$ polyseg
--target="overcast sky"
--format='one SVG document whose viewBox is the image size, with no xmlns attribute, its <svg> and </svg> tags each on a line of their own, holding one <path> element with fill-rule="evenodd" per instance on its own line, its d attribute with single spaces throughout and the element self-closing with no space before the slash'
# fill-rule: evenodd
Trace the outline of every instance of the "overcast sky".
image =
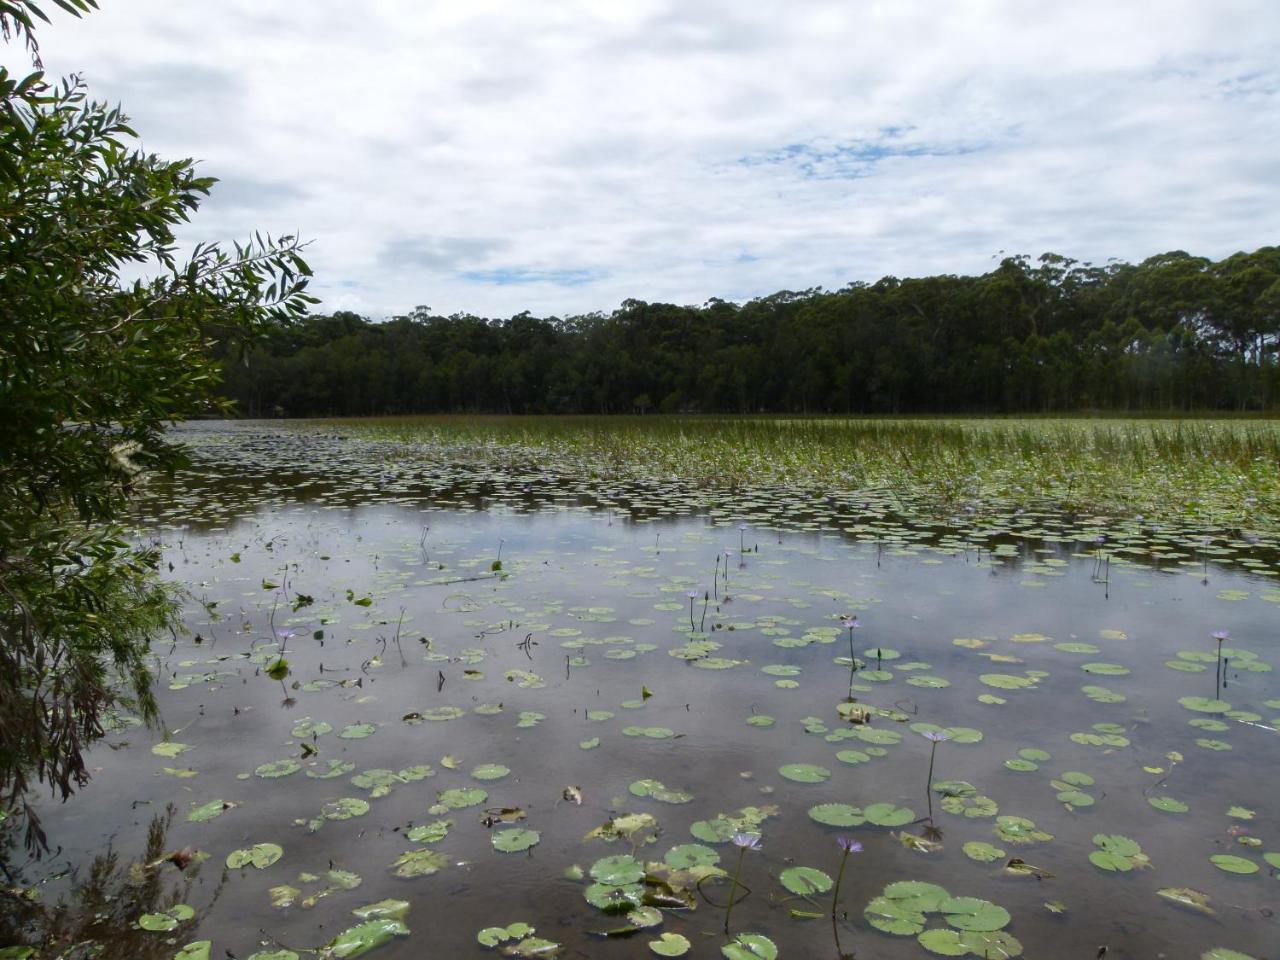
<svg viewBox="0 0 1280 960">
<path fill-rule="evenodd" d="M 149 151 L 201 159 L 203 172 L 222 179 L 186 235 L 190 239 L 240 238 L 253 228 L 307 236 L 323 307 L 383 317 L 426 303 L 436 312 L 508 316 L 525 309 L 544 315 L 613 310 L 624 298 L 696 303 L 895 276 L 985 272 L 1001 252 L 1057 252 L 1082 260 L 1137 259 L 1175 248 L 1215 257 L 1280 241 L 1280 3 L 1275 0 L 1077 0 L 1051 3 L 1032 0 L 795 0 L 771 4 L 713 0 L 340 0 L 100 0 L 104 9 L 80 22 L 61 14 L 40 35 L 48 69 L 82 72 L 97 96 L 122 103 Z"/>
</svg>

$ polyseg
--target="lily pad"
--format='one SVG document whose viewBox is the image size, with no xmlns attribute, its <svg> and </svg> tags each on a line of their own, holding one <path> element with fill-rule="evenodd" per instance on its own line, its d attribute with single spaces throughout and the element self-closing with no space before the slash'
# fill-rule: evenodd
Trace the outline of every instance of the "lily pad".
<svg viewBox="0 0 1280 960">
<path fill-rule="evenodd" d="M 648 942 L 650 951 L 659 956 L 666 957 L 679 957 L 685 955 L 691 947 L 690 941 L 682 935 L 668 932 L 662 934 L 658 940 Z"/>
<path fill-rule="evenodd" d="M 322 948 L 319 955 L 324 960 L 350 960 L 364 955 L 372 950 L 389 942 L 396 937 L 409 935 L 409 928 L 399 919 L 386 918 L 367 921 L 342 932 Z"/>
<path fill-rule="evenodd" d="M 283 854 L 283 850 L 280 846 L 273 843 L 259 843 L 250 848 L 233 850 L 226 858 L 226 867 L 233 869 L 239 869 L 249 865 L 259 869 L 265 869 L 278 861 Z"/>
<path fill-rule="evenodd" d="M 1219 869 L 1230 873 L 1246 875 L 1258 872 L 1261 868 L 1256 862 L 1240 856 L 1227 854 L 1218 854 L 1210 857 L 1210 861 Z"/>
<path fill-rule="evenodd" d="M 448 859 L 444 854 L 429 848 L 419 848 L 402 853 L 392 865 L 392 871 L 395 876 L 406 878 L 411 878 L 431 875 L 439 871 L 447 865 Z"/>
<path fill-rule="evenodd" d="M 619 855 L 602 858 L 594 863 L 590 869 L 590 876 L 598 882 L 610 886 L 624 886 L 640 882 L 645 876 L 644 866 L 631 855 Z"/>
<path fill-rule="evenodd" d="M 779 774 L 789 780 L 800 783 L 821 783 L 831 778 L 831 770 L 818 765 L 801 763 L 784 765 L 778 769 Z"/>
<path fill-rule="evenodd" d="M 494 849 L 500 852 L 509 853 L 521 852 L 529 849 L 540 842 L 540 833 L 534 830 L 519 828 L 512 828 L 495 832 L 490 839 Z"/>
<path fill-rule="evenodd" d="M 784 869 L 779 878 L 783 886 L 792 893 L 803 896 L 825 893 L 832 888 L 833 884 L 831 877 L 824 872 L 815 868 L 800 866 Z"/>
<path fill-rule="evenodd" d="M 763 935 L 752 933 L 742 933 L 737 936 L 729 943 L 722 946 L 722 955 L 729 960 L 776 960 L 778 953 L 777 948 L 773 941 Z"/>
</svg>

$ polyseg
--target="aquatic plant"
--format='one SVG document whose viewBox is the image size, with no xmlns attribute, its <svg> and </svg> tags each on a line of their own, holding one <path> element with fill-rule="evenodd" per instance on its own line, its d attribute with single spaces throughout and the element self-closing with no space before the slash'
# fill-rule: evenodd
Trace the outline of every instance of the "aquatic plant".
<svg viewBox="0 0 1280 960">
<path fill-rule="evenodd" d="M 730 922 L 737 890 L 740 884 L 740 877 L 743 860 L 747 851 L 751 850 L 755 851 L 761 848 L 761 838 L 757 835 L 739 832 L 732 835 L 731 841 L 739 850 L 739 855 L 732 878 L 728 900 L 726 906 L 724 925 L 724 932 L 727 936 L 730 931 Z"/>
<path fill-rule="evenodd" d="M 937 744 L 951 739 L 951 735 L 945 731 L 938 731 L 928 730 L 922 734 L 931 744 L 928 772 L 926 782 L 926 791 L 928 806 L 928 819 L 932 822 L 932 780 L 936 755 Z"/>
</svg>

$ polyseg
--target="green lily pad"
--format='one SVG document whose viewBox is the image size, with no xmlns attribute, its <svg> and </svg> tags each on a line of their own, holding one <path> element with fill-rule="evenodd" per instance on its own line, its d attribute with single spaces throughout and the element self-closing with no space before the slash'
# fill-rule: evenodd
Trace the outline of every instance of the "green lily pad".
<svg viewBox="0 0 1280 960">
<path fill-rule="evenodd" d="M 278 861 L 283 854 L 283 850 L 280 846 L 273 843 L 259 843 L 250 848 L 233 850 L 226 858 L 226 866 L 231 869 L 239 869 L 249 865 L 259 869 L 265 869 Z"/>
<path fill-rule="evenodd" d="M 722 955 L 729 960 L 776 960 L 778 953 L 777 947 L 769 938 L 759 934 L 749 933 L 742 933 L 737 936 L 729 943 L 722 946 Z"/>
<path fill-rule="evenodd" d="M 290 758 L 266 763 L 255 768 L 254 774 L 261 778 L 272 779 L 290 775 L 301 769 L 301 764 L 296 760 Z"/>
<path fill-rule="evenodd" d="M 590 876 L 599 883 L 611 886 L 624 886 L 637 883 L 645 877 L 645 867 L 632 856 L 626 854 L 602 858 L 594 863 L 590 869 Z"/>
<path fill-rule="evenodd" d="M 690 941 L 682 935 L 668 932 L 662 934 L 658 940 L 650 941 L 648 945 L 651 952 L 661 957 L 680 957 L 687 953 L 691 946 Z"/>
<path fill-rule="evenodd" d="M 1011 916 L 1005 908 L 983 899 L 968 897 L 953 897 L 941 902 L 938 907 L 950 925 L 959 929 L 969 931 L 989 932 L 1002 929 L 1010 922 Z"/>
<path fill-rule="evenodd" d="M 677 869 L 685 869 L 704 866 L 713 866 L 720 861 L 720 854 L 712 848 L 701 844 L 680 844 L 667 851 L 663 858 L 665 863 Z"/>
<path fill-rule="evenodd" d="M 919 943 L 934 954 L 953 957 L 964 956 L 969 953 L 969 948 L 961 939 L 961 933 L 954 930 L 940 928 L 922 931 L 917 937 Z"/>
<path fill-rule="evenodd" d="M 500 852 L 509 853 L 521 852 L 529 849 L 540 842 L 540 833 L 534 830 L 519 828 L 513 828 L 495 832 L 490 839 L 494 849 Z"/>
<path fill-rule="evenodd" d="M 355 909 L 351 912 L 360 920 L 391 919 L 403 919 L 409 909 L 409 901 L 394 899 L 384 899 L 384 900 Z"/>
<path fill-rule="evenodd" d="M 510 768 L 500 764 L 489 763 L 480 765 L 474 768 L 471 772 L 471 777 L 484 781 L 490 781 L 500 779 L 510 774 Z"/>
<path fill-rule="evenodd" d="M 427 848 L 419 848 L 402 853 L 391 866 L 393 875 L 404 878 L 411 878 L 432 875 L 445 867 L 448 862 L 447 856 L 437 851 Z"/>
<path fill-rule="evenodd" d="M 482 929 L 477 935 L 477 940 L 482 946 L 493 947 L 509 940 L 519 940 L 531 935 L 535 932 L 535 928 L 525 922 L 518 922 L 505 927 L 490 927 Z"/>
<path fill-rule="evenodd" d="M 1231 704 L 1221 700 L 1195 696 L 1180 697 L 1178 702 L 1187 709 L 1199 712 L 1210 713 L 1225 713 L 1231 709 Z"/>
<path fill-rule="evenodd" d="M 1166 812 L 1177 813 L 1183 813 L 1188 811 L 1188 805 L 1174 798 L 1166 796 L 1154 796 L 1148 798 L 1149 804 L 1156 809 Z"/>
<path fill-rule="evenodd" d="M 792 893 L 803 896 L 825 893 L 832 888 L 833 884 L 831 877 L 822 871 L 815 868 L 800 866 L 784 869 L 779 878 L 783 886 Z"/>
<path fill-rule="evenodd" d="M 1255 862 L 1246 858 L 1235 855 L 1223 854 L 1210 856 L 1210 861 L 1219 869 L 1230 873 L 1246 875 L 1255 873 L 1260 870 L 1260 866 Z"/>
<path fill-rule="evenodd" d="M 174 956 L 174 960 L 210 960 L 210 952 L 213 943 L 209 940 L 202 940 L 186 944 Z"/>
<path fill-rule="evenodd" d="M 191 745 L 170 741 L 163 741 L 153 745 L 150 751 L 155 755 L 170 759 L 174 758 L 180 754 L 193 749 Z"/>
<path fill-rule="evenodd" d="M 194 909 L 185 904 L 178 904 L 163 912 L 142 914 L 138 919 L 137 926 L 144 930 L 152 932 L 168 932 L 174 930 L 181 924 L 193 918 L 195 914 Z"/>
<path fill-rule="evenodd" d="M 427 824 L 416 826 L 407 831 L 406 836 L 412 843 L 433 843 L 442 840 L 448 833 L 453 824 L 452 820 L 438 820 Z"/>
<path fill-rule="evenodd" d="M 1005 857 L 1006 853 L 1003 849 L 982 841 L 970 841 L 963 844 L 962 850 L 969 858 L 979 862 L 993 862 Z"/>
<path fill-rule="evenodd" d="M 779 774 L 789 780 L 800 783 L 821 783 L 831 778 L 831 770 L 818 765 L 801 763 L 784 765 L 778 769 Z"/>
<path fill-rule="evenodd" d="M 216 799 L 194 807 L 187 812 L 186 819 L 190 822 L 205 822 L 221 815 L 226 811 L 233 808 L 236 804 L 220 799 Z"/>
<path fill-rule="evenodd" d="M 689 802 L 693 799 L 693 793 L 677 788 L 668 787 L 658 780 L 647 779 L 633 782 L 629 786 L 629 791 L 633 796 L 650 798 L 662 802 L 676 804 L 681 804 Z"/>
<path fill-rule="evenodd" d="M 844 803 L 829 803 L 815 806 L 809 809 L 808 816 L 815 821 L 831 826 L 842 827 L 860 826 L 867 821 L 861 809 Z"/>
<path fill-rule="evenodd" d="M 485 790 L 475 787 L 453 788 L 438 793 L 438 805 L 448 809 L 461 809 L 485 803 L 488 799 L 488 795 Z"/>
<path fill-rule="evenodd" d="M 389 942 L 396 937 L 409 935 L 409 928 L 399 919 L 387 918 L 367 921 L 344 931 L 328 943 L 320 951 L 321 960 L 348 960 L 361 956 Z"/>
<path fill-rule="evenodd" d="M 912 810 L 889 803 L 875 803 L 864 808 L 862 812 L 867 822 L 878 826 L 887 827 L 901 826 L 911 822 L 916 818 Z"/>
<path fill-rule="evenodd" d="M 370 808 L 369 802 L 359 798 L 344 798 L 324 804 L 321 810 L 321 815 L 324 819 L 334 821 L 343 821 L 367 814 Z"/>
<path fill-rule="evenodd" d="M 584 898 L 595 907 L 610 915 L 625 914 L 642 905 L 645 888 L 642 883 L 633 883 L 622 885 L 615 885 L 599 882 L 589 885 L 584 891 Z"/>
</svg>

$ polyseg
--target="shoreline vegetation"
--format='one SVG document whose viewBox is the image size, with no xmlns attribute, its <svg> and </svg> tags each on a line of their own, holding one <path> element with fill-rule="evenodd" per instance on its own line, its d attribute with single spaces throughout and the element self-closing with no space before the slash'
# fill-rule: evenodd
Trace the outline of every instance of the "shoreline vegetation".
<svg viewBox="0 0 1280 960">
<path fill-rule="evenodd" d="M 525 311 L 507 318 L 433 312 L 427 305 L 379 322 L 344 310 L 272 329 L 245 357 L 214 343 L 212 357 L 225 360 L 223 389 L 247 416 L 356 416 L 427 413 L 585 414 L 674 413 L 753 414 L 1059 413 L 1077 410 L 1145 411 L 1276 410 L 1280 394 L 1280 247 L 1270 246 L 1215 261 L 1174 250 L 1133 264 L 1112 261 L 1100 267 L 1054 254 L 1008 256 L 989 272 L 975 276 L 941 275 L 850 283 L 838 290 L 785 290 L 739 303 L 713 298 L 698 306 L 628 299 L 610 313 L 539 317 Z"/>
<path fill-rule="evenodd" d="M 1248 533 L 1280 530 L 1280 421 L 1239 418 L 1192 419 L 1116 418 L 833 418 L 686 416 L 522 417 L 444 415 L 280 422 L 290 429 L 339 431 L 342 437 L 379 443 L 385 460 L 413 464 L 446 463 L 497 476 L 521 470 L 613 481 L 672 482 L 739 493 L 754 488 L 787 486 L 802 492 L 884 501 L 897 511 L 940 517 L 1036 509 Z"/>
</svg>

